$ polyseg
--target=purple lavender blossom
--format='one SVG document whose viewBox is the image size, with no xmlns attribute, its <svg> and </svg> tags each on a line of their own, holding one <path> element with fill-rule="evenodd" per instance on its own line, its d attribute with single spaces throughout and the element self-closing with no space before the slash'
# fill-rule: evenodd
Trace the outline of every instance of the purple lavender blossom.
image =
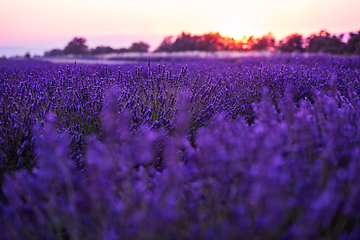
<svg viewBox="0 0 360 240">
<path fill-rule="evenodd" d="M 255 239 L 358 239 L 360 226 L 360 147 L 359 75 L 360 58 L 346 58 L 325 56 L 297 57 L 285 55 L 241 58 L 235 61 L 208 59 L 153 63 L 149 61 L 141 66 L 125 65 L 120 67 L 96 65 L 92 66 L 71 65 L 67 66 L 33 62 L 25 64 L 10 61 L 0 66 L 0 231 L 3 239 Z"/>
</svg>

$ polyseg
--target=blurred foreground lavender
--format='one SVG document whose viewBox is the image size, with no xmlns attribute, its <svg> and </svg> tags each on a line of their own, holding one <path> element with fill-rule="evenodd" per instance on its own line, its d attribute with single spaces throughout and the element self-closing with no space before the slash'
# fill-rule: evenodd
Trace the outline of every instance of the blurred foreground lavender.
<svg viewBox="0 0 360 240">
<path fill-rule="evenodd" d="M 165 66 L 124 66 L 120 69 L 103 66 L 80 66 L 76 65 L 60 67 L 56 65 L 0 66 L 0 108 L 1 174 L 0 231 L 3 239 L 360 239 L 360 89 L 359 80 L 360 58 L 315 57 L 295 59 L 289 56 L 267 58 L 248 58 L 236 61 L 209 60 L 181 62 L 167 62 Z"/>
</svg>

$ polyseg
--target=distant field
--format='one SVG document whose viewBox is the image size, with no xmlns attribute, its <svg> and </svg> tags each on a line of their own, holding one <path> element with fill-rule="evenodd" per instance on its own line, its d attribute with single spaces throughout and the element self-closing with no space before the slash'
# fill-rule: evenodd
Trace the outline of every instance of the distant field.
<svg viewBox="0 0 360 240">
<path fill-rule="evenodd" d="M 249 57 L 268 57 L 266 58 L 283 56 L 294 57 L 301 57 L 303 58 L 319 56 L 330 56 L 329 54 L 315 53 L 276 53 L 268 51 L 250 51 L 246 52 L 228 51 L 207 52 L 201 51 L 189 51 L 187 52 L 173 52 L 169 53 L 165 52 L 156 52 L 140 53 L 132 52 L 103 54 L 87 56 L 78 56 L 70 55 L 63 57 L 50 57 L 36 58 L 39 60 L 60 64 L 73 64 L 75 61 L 79 64 L 101 64 L 116 65 L 141 63 L 150 59 L 154 62 L 163 61 L 171 61 L 191 59 L 232 59 L 234 60 Z"/>
<path fill-rule="evenodd" d="M 72 57 L 55 57 L 53 58 L 41 58 L 41 61 L 47 61 L 52 63 L 61 64 L 74 64 L 75 62 L 79 64 L 83 64 L 87 65 L 92 64 L 114 65 L 133 64 L 139 61 L 135 60 L 111 60 L 99 58 L 94 58 L 88 59 L 84 58 Z"/>
<path fill-rule="evenodd" d="M 268 51 L 259 52 L 257 51 L 246 52 L 232 51 L 218 51 L 214 52 L 196 51 L 186 51 L 184 52 L 160 52 L 138 53 L 133 52 L 121 53 L 115 53 L 99 55 L 98 57 L 103 59 L 122 58 L 146 58 L 150 57 L 157 58 L 183 58 L 187 57 L 208 58 L 234 58 L 252 56 L 269 56 L 273 54 L 272 52 Z"/>
<path fill-rule="evenodd" d="M 269 52 L 245 52 L 223 51 L 213 52 L 191 51 L 188 52 L 174 52 L 170 53 L 164 52 L 135 53 L 137 52 L 117 53 L 103 54 L 88 56 L 73 56 L 71 55 L 64 57 L 40 58 L 43 60 L 48 61 L 55 63 L 60 63 L 67 64 L 76 62 L 80 64 L 91 64 L 95 63 L 104 64 L 121 64 L 132 63 L 142 61 L 146 61 L 149 57 L 154 61 L 167 60 L 171 60 L 191 58 L 199 58 L 203 59 L 207 58 L 212 59 L 234 59 L 243 57 L 254 56 L 270 56 L 275 53 Z"/>
</svg>

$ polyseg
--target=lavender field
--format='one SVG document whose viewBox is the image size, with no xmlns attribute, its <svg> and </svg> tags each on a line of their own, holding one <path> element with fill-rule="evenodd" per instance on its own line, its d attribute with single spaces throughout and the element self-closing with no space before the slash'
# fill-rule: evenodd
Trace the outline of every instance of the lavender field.
<svg viewBox="0 0 360 240">
<path fill-rule="evenodd" d="M 122 65 L 61 65 L 37 61 L 0 61 L 0 239 L 234 239 L 360 239 L 360 57 L 339 57 L 335 56 L 279 54 L 270 56 L 258 56 L 227 59 L 193 58 L 144 62 Z"/>
</svg>

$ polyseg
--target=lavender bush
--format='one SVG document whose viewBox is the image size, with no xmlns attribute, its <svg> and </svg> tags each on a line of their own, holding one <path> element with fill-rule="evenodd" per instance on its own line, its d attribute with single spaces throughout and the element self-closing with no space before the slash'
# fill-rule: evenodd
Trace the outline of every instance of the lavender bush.
<svg viewBox="0 0 360 240">
<path fill-rule="evenodd" d="M 0 231 L 3 239 L 358 239 L 360 235 L 360 127 L 359 74 L 360 58 L 346 58 L 319 56 L 293 58 L 292 54 L 282 56 L 247 58 L 236 60 L 187 60 L 139 66 L 125 65 L 120 68 L 104 66 L 61 66 L 29 62 L 23 65 L 8 62 L 0 67 L 0 140 L 1 174 Z"/>
</svg>

